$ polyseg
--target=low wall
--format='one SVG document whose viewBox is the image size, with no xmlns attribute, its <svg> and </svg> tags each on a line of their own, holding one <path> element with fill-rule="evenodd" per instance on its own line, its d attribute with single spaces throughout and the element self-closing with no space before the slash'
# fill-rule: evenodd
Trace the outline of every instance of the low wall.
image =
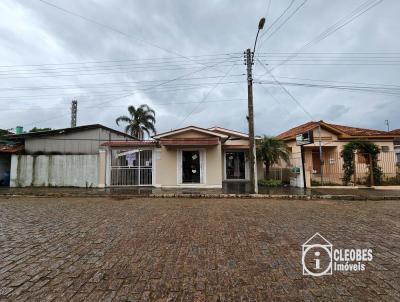
<svg viewBox="0 0 400 302">
<path fill-rule="evenodd" d="M 12 155 L 11 162 L 11 176 L 10 187 L 41 186 L 68 187 L 70 186 L 77 187 L 98 187 L 99 163 L 98 155 Z"/>
</svg>

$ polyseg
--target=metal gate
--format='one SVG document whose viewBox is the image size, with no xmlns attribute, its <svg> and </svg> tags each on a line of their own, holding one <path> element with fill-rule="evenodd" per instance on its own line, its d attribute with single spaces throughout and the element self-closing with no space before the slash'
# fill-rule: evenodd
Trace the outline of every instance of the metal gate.
<svg viewBox="0 0 400 302">
<path fill-rule="evenodd" d="M 152 185 L 153 167 L 152 150 L 146 150 L 137 149 L 133 150 L 111 150 L 111 186 L 148 186 Z"/>
</svg>

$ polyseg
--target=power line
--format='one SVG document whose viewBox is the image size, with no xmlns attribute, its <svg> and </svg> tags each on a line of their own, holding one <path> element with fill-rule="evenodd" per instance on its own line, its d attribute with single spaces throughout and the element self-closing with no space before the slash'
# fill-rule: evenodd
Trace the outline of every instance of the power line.
<svg viewBox="0 0 400 302">
<path fill-rule="evenodd" d="M 260 41 L 269 31 L 286 13 L 291 8 L 295 1 L 296 0 L 291 0 L 291 2 L 289 4 L 283 11 L 271 24 L 261 35 L 260 38 Z M 260 49 L 261 45 L 257 48 Z"/>
<path fill-rule="evenodd" d="M 169 80 L 163 82 L 155 85 L 154 86 L 149 88 L 149 89 L 167 84 L 174 81 L 178 80 L 197 73 L 201 72 L 205 70 L 213 67 L 217 65 L 216 63 L 215 65 L 211 66 L 206 66 L 195 71 L 190 72 Z M 111 101 L 115 101 L 123 98 L 131 96 L 137 93 L 139 91 L 134 91 L 134 92 L 121 96 L 116 99 L 115 98 L 111 98 L 107 100 L 100 103 L 96 104 L 97 106 L 102 105 Z M 46 122 L 47 121 L 56 119 L 60 117 L 65 116 L 65 112 L 64 114 L 45 120 L 35 121 L 35 122 L 24 125 L 25 126 L 35 124 L 42 122 Z M 102 108 L 100 107 L 93 107 L 96 108 Z"/>
<path fill-rule="evenodd" d="M 138 92 L 142 91 L 157 92 L 164 92 L 162 93 L 169 92 L 180 91 L 198 89 L 216 84 L 215 82 L 211 83 L 205 83 L 193 85 L 185 86 L 173 86 L 157 87 L 151 90 L 152 86 L 143 88 L 134 88 Z M 89 97 L 107 96 L 120 96 L 125 94 L 120 92 L 130 92 L 133 90 L 123 90 L 119 89 L 115 91 L 121 93 L 113 93 L 91 94 L 86 95 L 77 93 L 73 93 L 61 95 L 52 95 L 55 96 L 64 97 L 71 96 L 75 96 L 80 98 L 85 97 L 91 98 Z M 21 100 L 22 96 L 14 96 L 6 97 L 2 96 L 4 97 L 0 97 L 0 101 L 3 100 L 7 101 L 12 100 Z M 231 81 L 229 82 L 223 82 L 218 85 L 226 85 L 244 83 L 243 81 Z M 46 99 L 42 97 L 38 96 L 23 96 L 26 98 L 29 100 L 37 98 L 40 100 L 46 101 Z M 85 102 L 83 99 L 81 102 Z"/>
<path fill-rule="evenodd" d="M 101 64 L 94 64 L 92 65 L 86 64 L 70 66 L 43 66 L 27 68 L 7 69 L 0 70 L 0 74 L 15 73 L 38 73 L 42 72 L 71 71 L 90 71 L 105 70 L 119 68 L 128 68 L 132 67 L 139 68 L 159 68 L 179 66 L 195 66 L 197 69 L 199 65 L 192 62 L 182 61 L 174 61 L 168 62 L 152 62 L 132 63 L 128 62 L 121 64 L 111 64 L 107 63 Z M 241 57 L 235 56 L 237 57 L 221 58 L 211 60 L 207 60 L 197 61 L 206 64 L 211 64 L 225 62 L 236 62 L 240 61 Z"/>
<path fill-rule="evenodd" d="M 157 57 L 153 58 L 147 58 L 125 59 L 113 60 L 91 61 L 72 62 L 56 63 L 52 63 L 30 64 L 8 65 L 0 65 L 0 68 L 26 67 L 34 67 L 49 66 L 72 65 L 100 64 L 107 63 L 129 62 L 142 61 L 149 61 L 153 62 L 158 60 L 174 62 L 187 62 L 187 60 L 181 60 L 181 57 Z M 214 54 L 194 55 L 187 56 L 192 58 L 191 62 L 199 60 L 207 60 L 200 57 L 214 57 L 214 59 L 223 59 L 227 56 L 232 56 L 236 57 L 237 56 L 241 57 L 241 52 L 234 53 L 226 53 Z M 180 61 L 176 61 L 176 59 L 180 59 Z M 161 61 L 157 63 L 162 63 Z M 211 59 L 206 59 L 209 60 Z"/>
<path fill-rule="evenodd" d="M 345 90 L 355 91 L 359 92 L 386 95 L 396 96 L 396 97 L 400 96 L 400 90 L 398 89 L 393 90 L 393 89 L 373 87 L 353 86 L 341 86 L 337 85 L 317 84 L 308 83 L 288 82 L 281 82 L 280 81 L 281 85 L 288 86 L 294 86 L 314 88 L 321 88 Z M 259 84 L 276 85 L 276 83 L 274 82 L 256 82 Z"/>
<path fill-rule="evenodd" d="M 351 22 L 374 7 L 382 2 L 384 0 L 369 0 L 364 2 L 346 16 L 341 18 L 335 23 L 327 28 L 311 40 L 303 45 L 303 46 L 279 64 L 270 69 L 271 72 L 276 68 L 282 66 L 302 52 L 307 48 L 314 44 L 316 44 L 331 35 L 335 32 Z"/>
<path fill-rule="evenodd" d="M 41 2 L 45 4 L 63 12 L 82 19 L 90 23 L 92 23 L 98 26 L 103 27 L 109 30 L 124 36 L 132 40 L 132 36 L 128 34 L 101 22 L 99 22 L 93 19 L 89 18 L 77 13 L 71 11 L 59 6 L 44 0 L 38 0 Z M 141 42 L 148 45 L 166 52 L 186 59 L 190 61 L 192 61 L 192 59 L 175 51 L 165 48 L 150 42 L 140 37 L 138 37 L 134 39 L 136 39 Z M 206 66 L 208 65 L 202 64 L 198 64 L 201 65 Z"/>
<path fill-rule="evenodd" d="M 232 67 L 226 72 L 224 77 L 220 79 L 220 81 L 215 84 L 208 92 L 204 97 L 200 103 L 196 106 L 177 124 L 176 128 L 180 128 L 178 127 L 185 122 L 189 116 L 193 114 L 198 108 L 208 97 L 211 93 L 212 91 L 216 89 L 225 77 L 229 75 L 234 66 L 232 64 Z"/>
<path fill-rule="evenodd" d="M 313 116 L 311 114 L 296 98 L 279 82 L 268 68 L 264 66 L 261 61 L 259 61 L 263 67 L 268 73 L 271 77 L 289 96 L 306 114 L 307 115 L 313 120 L 315 120 Z"/>
<path fill-rule="evenodd" d="M 158 82 L 165 82 L 171 79 L 161 79 L 159 80 L 153 80 L 131 81 L 109 82 L 98 83 L 94 83 L 84 85 L 80 84 L 78 85 L 74 84 L 57 86 L 53 85 L 54 86 L 26 86 L 8 87 L 0 88 L 2 90 L 6 91 L 6 90 L 10 91 L 29 90 L 42 90 L 63 89 L 67 89 L 71 88 L 73 89 L 88 88 L 97 89 L 93 86 L 99 86 L 102 88 L 105 86 L 123 86 L 131 84 L 151 83 Z M 195 77 L 183 78 L 176 81 L 186 81 L 206 79 L 214 79 L 223 77 L 225 76 L 206 76 L 202 77 Z M 243 72 L 242 74 L 229 75 L 228 77 L 239 77 L 244 76 Z"/>
<path fill-rule="evenodd" d="M 350 84 L 360 85 L 379 86 L 392 88 L 396 88 L 400 89 L 400 85 L 387 84 L 375 83 L 357 82 L 341 81 L 327 80 L 317 79 L 303 78 L 293 77 L 279 76 L 278 78 L 290 79 L 299 80 L 311 81 L 320 82 L 329 82 L 333 83 Z"/>
<path fill-rule="evenodd" d="M 109 72 L 93 73 L 83 73 L 61 74 L 36 75 L 28 76 L 9 76 L 5 77 L 0 75 L 0 79 L 19 79 L 36 78 L 41 77 L 39 78 L 54 77 L 65 77 L 74 76 L 72 77 L 81 76 L 106 75 L 111 74 L 119 74 L 145 72 L 158 72 L 163 71 L 184 70 L 197 68 L 194 66 L 190 67 L 169 68 L 149 69 L 137 69 L 139 68 L 128 70 L 122 70 Z M 225 65 L 221 65 L 221 67 L 231 66 L 227 64 Z M 238 66 L 240 66 L 243 64 L 239 63 L 234 65 Z M 20 74 L 18 75 L 22 75 L 24 74 Z"/>
<path fill-rule="evenodd" d="M 204 102 L 200 101 L 196 101 L 176 102 L 156 103 L 152 103 L 151 106 L 160 106 L 181 105 L 189 104 L 208 103 L 213 103 L 232 102 L 245 101 L 248 99 L 242 98 L 240 99 L 224 99 L 204 101 Z M 57 106 L 41 108 L 31 108 L 27 109 L 27 108 L 22 109 L 20 108 L 6 108 L 2 109 L 2 112 L 11 111 L 32 111 L 30 110 L 37 111 L 51 110 L 58 109 L 63 109 L 68 108 L 68 104 L 65 104 L 65 106 Z M 125 108 L 121 105 L 118 106 L 114 105 L 109 105 L 105 106 L 102 106 L 102 108 L 116 108 L 123 109 Z M 93 109 L 93 107 L 91 106 L 88 106 L 84 107 L 79 108 L 82 109 Z"/>
<path fill-rule="evenodd" d="M 287 18 L 273 31 L 268 35 L 268 37 L 263 40 L 262 40 L 261 44 L 265 42 L 269 39 L 292 18 L 302 7 L 306 4 L 307 0 L 304 0 Z M 260 45 L 259 49 L 263 46 L 261 45 Z"/>
</svg>

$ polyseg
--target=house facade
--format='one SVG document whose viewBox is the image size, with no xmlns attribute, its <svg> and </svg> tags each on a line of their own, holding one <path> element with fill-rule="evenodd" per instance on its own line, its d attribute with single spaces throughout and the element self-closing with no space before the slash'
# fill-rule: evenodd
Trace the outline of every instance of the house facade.
<svg viewBox="0 0 400 302">
<path fill-rule="evenodd" d="M 389 133 L 395 137 L 394 142 L 394 148 L 396 155 L 396 159 L 399 166 L 400 164 L 400 129 L 396 129 L 389 132 Z"/>
<path fill-rule="evenodd" d="M 247 134 L 218 127 L 208 129 L 192 126 L 173 130 L 153 136 L 154 140 L 148 141 L 136 141 L 124 142 L 112 141 L 103 144 L 104 151 L 103 158 L 105 168 L 100 177 L 104 182 L 99 186 L 148 186 L 172 188 L 180 187 L 197 188 L 221 188 L 224 181 L 249 181 L 249 167 L 248 156 L 249 142 Z M 258 162 L 258 178 L 262 178 L 263 174 L 262 163 Z"/>
<path fill-rule="evenodd" d="M 291 165 L 301 167 L 301 147 L 296 144 L 296 135 L 308 132 L 312 133 L 315 142 L 304 146 L 304 163 L 306 175 L 307 186 L 314 184 L 342 184 L 343 170 L 343 160 L 341 156 L 341 152 L 346 144 L 353 141 L 368 141 L 378 145 L 381 151 L 378 158 L 378 162 L 386 178 L 398 178 L 400 158 L 397 154 L 396 139 L 396 135 L 391 132 L 338 125 L 321 121 L 317 122 L 309 122 L 293 128 L 278 135 L 277 137 L 285 142 L 289 149 L 291 156 Z M 355 157 L 355 162 L 357 182 L 362 183 L 369 174 L 368 162 L 363 154 L 358 154 Z"/>
<path fill-rule="evenodd" d="M 93 124 L 76 127 L 11 135 L 7 136 L 7 139 L 19 144 L 19 148 L 16 153 L 15 148 L 8 152 L 8 156 L 0 156 L 1 158 L 5 159 L 0 167 L 5 164 L 9 169 L 9 186 L 14 187 L 39 186 L 66 187 L 64 186 L 83 187 L 98 187 L 99 183 L 99 174 L 104 168 L 104 163 L 100 161 L 102 149 L 101 145 L 107 141 L 125 141 L 136 140 L 135 138 L 127 134 L 107 127 L 99 124 Z"/>
</svg>

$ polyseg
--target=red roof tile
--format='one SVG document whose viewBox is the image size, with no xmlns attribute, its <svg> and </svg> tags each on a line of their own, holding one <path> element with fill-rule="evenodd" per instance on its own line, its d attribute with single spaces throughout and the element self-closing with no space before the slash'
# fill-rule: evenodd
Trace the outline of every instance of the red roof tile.
<svg viewBox="0 0 400 302">
<path fill-rule="evenodd" d="M 283 140 L 291 138 L 295 138 L 296 135 L 299 134 L 306 132 L 315 128 L 318 126 L 318 123 L 314 122 L 309 122 L 293 128 L 292 128 L 278 135 L 277 138 Z"/>
<path fill-rule="evenodd" d="M 8 145 L 0 145 L 0 153 L 16 153 L 20 151 L 24 150 L 24 146 L 22 145 L 10 145 L 6 144 Z"/>
<path fill-rule="evenodd" d="M 296 135 L 306 132 L 315 128 L 320 124 L 322 128 L 327 128 L 332 131 L 335 131 L 341 134 L 349 136 L 358 137 L 383 136 L 387 137 L 388 136 L 393 135 L 393 133 L 389 133 L 384 131 L 369 129 L 353 127 L 327 123 L 323 121 L 318 122 L 309 122 L 293 128 L 289 130 L 278 135 L 277 138 L 285 140 L 290 139 L 294 139 Z"/>
<path fill-rule="evenodd" d="M 391 135 L 400 136 L 400 129 L 397 129 L 393 130 L 389 132 Z"/>
</svg>

